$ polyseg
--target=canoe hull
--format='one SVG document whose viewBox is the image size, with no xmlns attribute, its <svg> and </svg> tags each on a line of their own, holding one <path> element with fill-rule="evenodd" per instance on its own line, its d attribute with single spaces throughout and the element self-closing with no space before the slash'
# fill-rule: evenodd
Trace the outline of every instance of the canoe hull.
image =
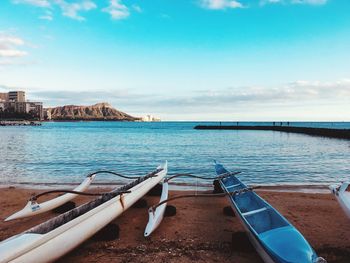
<svg viewBox="0 0 350 263">
<path fill-rule="evenodd" d="M 248 190 L 246 185 L 240 181 L 237 177 L 231 175 L 220 179 L 219 182 L 226 193 L 238 191 L 236 195 L 228 195 L 230 203 L 236 215 L 239 219 L 248 235 L 249 239 L 265 263 L 284 263 L 288 262 L 301 263 L 307 263 L 324 262 L 322 258 L 318 258 L 315 252 L 307 241 L 297 229 L 292 225 L 275 209 L 268 203 L 253 191 Z M 230 173 L 221 165 L 216 163 L 215 168 L 217 175 Z"/>
<path fill-rule="evenodd" d="M 45 234 L 40 234 L 33 237 L 33 234 L 24 233 L 4 241 L 0 243 L 0 254 L 5 255 L 0 262 L 50 262 L 56 260 L 71 251 L 96 233 L 126 210 L 163 179 L 167 172 L 165 167 L 156 177 L 151 177 L 130 189 L 131 192 L 115 197 L 108 201 L 65 224 Z M 27 236 L 32 241 L 24 247 L 18 248 L 17 243 L 18 238 L 26 239 Z M 3 244 L 8 242 L 7 246 Z"/>
<path fill-rule="evenodd" d="M 265 250 L 263 246 L 261 245 L 259 241 L 256 237 L 250 230 L 247 226 L 236 206 L 232 203 L 229 197 L 227 197 L 234 212 L 236 217 L 238 218 L 244 229 L 250 241 L 258 253 L 265 263 L 275 263 L 275 262 L 269 255 Z M 221 187 L 226 190 L 225 187 L 221 181 L 220 180 Z"/>
</svg>

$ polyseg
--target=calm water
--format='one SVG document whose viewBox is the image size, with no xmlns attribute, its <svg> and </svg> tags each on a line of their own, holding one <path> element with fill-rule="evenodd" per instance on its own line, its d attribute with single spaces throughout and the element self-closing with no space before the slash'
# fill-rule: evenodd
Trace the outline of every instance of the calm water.
<svg viewBox="0 0 350 263">
<path fill-rule="evenodd" d="M 327 184 L 350 178 L 350 141 L 269 131 L 204 131 L 192 129 L 197 123 L 186 122 L 182 123 L 171 122 L 153 123 L 97 122 L 64 122 L 59 123 L 45 123 L 40 127 L 0 127 L 0 185 L 29 183 L 28 184 L 79 183 L 87 173 L 101 169 L 108 169 L 127 174 L 143 174 L 154 169 L 161 162 L 168 160 L 170 174 L 189 172 L 204 175 L 213 175 L 213 159 L 219 160 L 232 170 L 236 169 L 245 172 L 240 176 L 246 183 L 263 184 Z M 292 125 L 319 127 L 350 128 L 350 123 L 296 123 Z M 108 176 L 99 176 L 95 182 L 120 182 L 119 178 Z M 191 183 L 202 183 L 191 179 Z"/>
</svg>

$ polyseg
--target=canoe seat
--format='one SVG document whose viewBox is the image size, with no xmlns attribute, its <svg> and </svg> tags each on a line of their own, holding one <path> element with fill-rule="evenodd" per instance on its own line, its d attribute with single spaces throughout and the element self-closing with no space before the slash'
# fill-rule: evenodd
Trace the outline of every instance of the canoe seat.
<svg viewBox="0 0 350 263">
<path fill-rule="evenodd" d="M 236 184 L 234 185 L 228 186 L 225 188 L 232 188 L 242 185 L 240 184 Z"/>
<path fill-rule="evenodd" d="M 252 215 L 257 213 L 262 212 L 268 209 L 266 207 L 262 207 L 264 208 L 253 210 L 248 212 L 242 213 L 243 216 L 247 216 Z"/>
<path fill-rule="evenodd" d="M 262 200 L 262 199 L 256 196 L 253 192 L 249 191 L 250 192 L 246 192 L 239 195 L 232 196 L 233 201 L 235 202 L 239 209 L 241 213 L 244 213 L 265 207 L 266 207 L 266 205 Z"/>
<path fill-rule="evenodd" d="M 246 212 L 245 218 L 247 221 L 255 231 L 259 234 L 273 229 L 278 228 L 289 225 L 287 221 L 273 209 L 269 207 L 264 207 L 265 209 L 262 208 Z"/>
</svg>

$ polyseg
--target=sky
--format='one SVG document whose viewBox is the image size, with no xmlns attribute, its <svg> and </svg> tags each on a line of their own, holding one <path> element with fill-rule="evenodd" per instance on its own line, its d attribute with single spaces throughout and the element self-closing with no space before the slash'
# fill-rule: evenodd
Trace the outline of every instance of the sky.
<svg viewBox="0 0 350 263">
<path fill-rule="evenodd" d="M 28 99 L 43 101 L 45 107 L 71 104 L 80 105 L 89 105 L 101 102 L 108 102 L 118 109 L 136 116 L 151 114 L 166 120 L 279 121 L 350 121 L 350 1 L 345 0 L 30 0 L 0 0 L 0 92 L 11 90 L 25 90 Z"/>
</svg>

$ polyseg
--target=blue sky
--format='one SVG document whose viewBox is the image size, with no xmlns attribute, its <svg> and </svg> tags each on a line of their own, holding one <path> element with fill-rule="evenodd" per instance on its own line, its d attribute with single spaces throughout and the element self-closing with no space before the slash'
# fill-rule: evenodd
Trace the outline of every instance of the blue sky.
<svg viewBox="0 0 350 263">
<path fill-rule="evenodd" d="M 72 104 L 84 105 L 107 101 L 117 108 L 135 115 L 152 114 L 168 120 L 350 120 L 350 1 L 344 0 L 186 0 L 3 0 L 0 4 L 0 90 L 19 89 L 27 91 L 29 99 L 43 101 L 48 106 Z"/>
</svg>

